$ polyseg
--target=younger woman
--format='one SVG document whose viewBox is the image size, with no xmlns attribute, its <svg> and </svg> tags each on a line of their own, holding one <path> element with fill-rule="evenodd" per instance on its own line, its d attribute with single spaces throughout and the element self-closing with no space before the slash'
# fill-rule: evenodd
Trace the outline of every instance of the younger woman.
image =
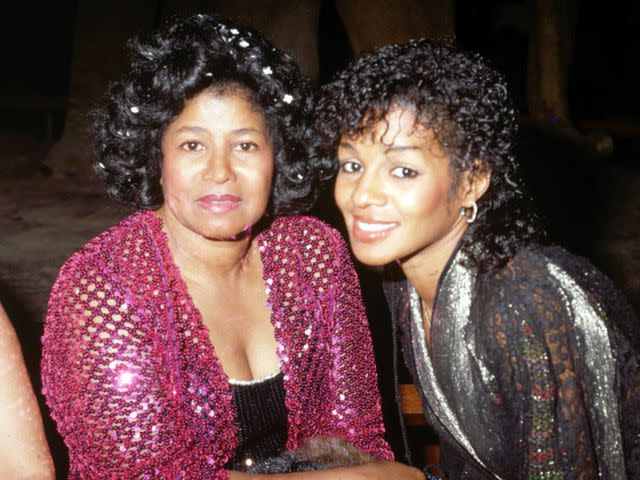
<svg viewBox="0 0 640 480">
<path fill-rule="evenodd" d="M 559 247 L 544 247 L 537 243 L 541 231 L 523 188 L 514 154 L 515 118 L 504 80 L 478 57 L 447 46 L 423 40 L 383 47 L 357 60 L 323 90 L 317 113 L 318 129 L 326 145 L 340 161 L 334 196 L 345 220 L 354 254 L 368 265 L 389 265 L 386 290 L 394 320 L 400 326 L 406 362 L 422 395 L 427 418 L 441 436 L 443 467 L 451 478 L 617 478 L 640 477 L 640 368 L 636 317 L 612 283 L 584 259 L 575 257 Z"/>
</svg>

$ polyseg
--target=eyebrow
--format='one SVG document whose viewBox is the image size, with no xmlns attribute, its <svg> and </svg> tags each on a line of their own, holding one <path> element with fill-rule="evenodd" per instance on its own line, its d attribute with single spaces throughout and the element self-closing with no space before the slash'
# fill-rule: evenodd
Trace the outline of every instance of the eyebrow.
<svg viewBox="0 0 640 480">
<path fill-rule="evenodd" d="M 390 145 L 385 151 L 385 153 L 394 152 L 398 152 L 409 151 L 418 150 L 421 148 L 420 147 L 412 145 Z"/>
<path fill-rule="evenodd" d="M 255 133 L 260 135 L 267 136 L 264 134 L 266 133 L 261 130 L 254 128 L 242 128 L 234 130 L 231 132 L 235 134 L 251 133 Z"/>
<path fill-rule="evenodd" d="M 419 146 L 409 145 L 389 145 L 385 150 L 385 154 L 392 153 L 407 151 L 413 151 L 421 149 Z M 349 149 L 347 150 L 356 151 L 355 146 L 350 143 L 346 142 L 340 142 L 337 148 Z"/>
<path fill-rule="evenodd" d="M 208 133 L 208 130 L 206 128 L 197 126 L 190 126 L 186 125 L 188 126 L 183 126 L 177 129 L 175 133 L 189 132 Z M 253 133 L 261 135 L 266 137 L 265 133 L 259 129 L 253 128 L 240 128 L 231 131 L 231 133 L 236 134 Z"/>
<path fill-rule="evenodd" d="M 192 126 L 182 126 L 176 130 L 176 133 L 189 132 L 206 132 L 206 129 L 202 127 Z"/>
</svg>

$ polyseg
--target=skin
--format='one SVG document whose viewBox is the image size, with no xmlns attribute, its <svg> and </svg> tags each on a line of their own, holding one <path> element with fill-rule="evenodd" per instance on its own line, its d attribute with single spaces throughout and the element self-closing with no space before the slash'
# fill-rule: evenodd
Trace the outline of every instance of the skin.
<svg viewBox="0 0 640 480">
<path fill-rule="evenodd" d="M 23 359 L 21 348 L 14 330 L 4 310 L 0 304 L 0 478 L 23 480 L 51 480 L 55 479 L 54 468 L 44 433 L 42 419 Z"/>
<path fill-rule="evenodd" d="M 163 159 L 161 179 L 165 201 L 156 214 L 163 220 L 174 258 L 209 331 L 211 341 L 225 373 L 232 378 L 245 380 L 263 377 L 277 371 L 279 366 L 273 329 L 267 308 L 260 256 L 251 233 L 251 227 L 263 217 L 268 203 L 273 172 L 273 153 L 263 116 L 238 92 L 223 94 L 204 92 L 188 102 L 179 116 L 169 126 L 162 140 Z M 212 194 L 238 197 L 238 206 L 230 211 L 213 211 L 200 200 Z"/>
<path fill-rule="evenodd" d="M 162 141 L 163 160 L 161 180 L 165 202 L 155 213 L 162 219 L 168 236 L 170 250 L 209 332 L 210 339 L 225 373 L 231 378 L 247 380 L 264 377 L 280 370 L 273 327 L 266 305 L 267 300 L 262 275 L 262 263 L 251 228 L 264 216 L 270 196 L 274 165 L 274 154 L 263 115 L 248 99 L 245 91 L 238 87 L 219 91 L 205 91 L 187 102 L 183 111 L 167 128 Z M 277 475 L 253 475 L 233 471 L 229 472 L 232 479 L 286 478 L 304 480 L 380 478 L 415 479 L 425 478 L 418 470 L 393 462 L 384 462 L 358 467 Z M 210 194 L 235 196 L 234 206 L 203 201 Z"/>
<path fill-rule="evenodd" d="M 394 106 L 384 120 L 374 127 L 372 131 L 355 138 L 342 137 L 338 151 L 340 169 L 336 180 L 334 197 L 346 223 L 352 249 L 356 257 L 365 264 L 378 266 L 397 261 L 422 300 L 426 311 L 431 311 L 438 281 L 441 273 L 467 227 L 466 216 L 472 202 L 480 198 L 488 186 L 490 177 L 488 172 L 476 174 L 472 179 L 466 171 L 459 175 L 455 184 L 448 157 L 429 128 L 416 121 L 415 114 L 408 108 Z M 425 331 L 428 342 L 430 337 L 430 317 L 425 319 Z"/>
</svg>

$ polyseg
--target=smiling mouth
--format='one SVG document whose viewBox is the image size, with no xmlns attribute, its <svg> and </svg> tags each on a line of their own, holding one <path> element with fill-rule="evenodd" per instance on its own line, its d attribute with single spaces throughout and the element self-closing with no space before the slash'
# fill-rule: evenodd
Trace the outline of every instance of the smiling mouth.
<svg viewBox="0 0 640 480">
<path fill-rule="evenodd" d="M 395 222 L 381 222 L 369 220 L 354 219 L 352 230 L 354 236 L 361 241 L 370 242 L 386 238 L 399 224 Z"/>
</svg>

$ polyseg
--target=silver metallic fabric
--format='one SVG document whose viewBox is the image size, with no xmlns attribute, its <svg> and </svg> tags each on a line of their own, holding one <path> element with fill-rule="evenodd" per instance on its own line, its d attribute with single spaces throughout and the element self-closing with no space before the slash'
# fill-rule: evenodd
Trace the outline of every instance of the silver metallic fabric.
<svg viewBox="0 0 640 480">
<path fill-rule="evenodd" d="M 585 260 L 574 256 L 559 247 L 531 246 L 520 251 L 500 272 L 480 273 L 468 262 L 462 250 L 456 253 L 441 277 L 431 318 L 430 345 L 426 345 L 421 301 L 413 287 L 401 275 L 387 276 L 385 288 L 394 320 L 399 325 L 405 359 L 424 402 L 426 417 L 443 442 L 443 466 L 452 478 L 483 479 L 542 478 L 551 479 L 574 478 L 625 479 L 640 476 L 640 361 L 637 338 L 638 321 L 626 302 L 609 280 Z"/>
</svg>

